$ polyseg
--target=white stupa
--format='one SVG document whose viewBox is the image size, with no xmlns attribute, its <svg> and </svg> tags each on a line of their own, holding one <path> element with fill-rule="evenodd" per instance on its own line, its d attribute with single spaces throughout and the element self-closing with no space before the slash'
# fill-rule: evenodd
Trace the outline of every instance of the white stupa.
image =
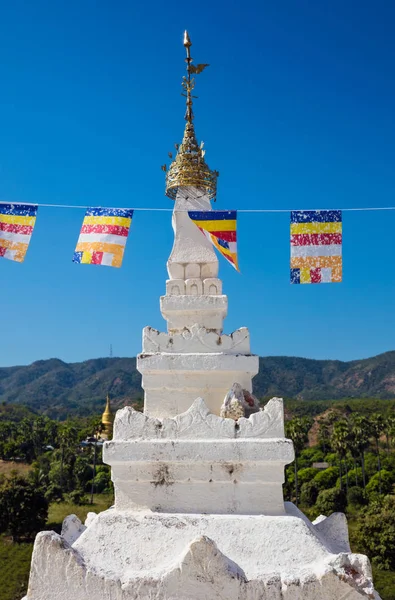
<svg viewBox="0 0 395 600">
<path fill-rule="evenodd" d="M 203 69 L 192 65 L 188 34 L 183 42 L 187 51 L 187 77 L 183 79 L 187 98 L 186 126 L 183 141 L 167 174 L 167 195 L 175 200 L 173 219 L 175 242 L 169 259 L 166 295 L 161 298 L 161 312 L 168 324 L 167 334 L 145 327 L 143 334 L 143 351 L 138 358 L 138 369 L 142 373 L 145 396 L 144 414 L 125 407 L 116 414 L 113 440 L 104 444 L 104 461 L 112 467 L 116 506 L 97 515 L 90 513 L 84 525 L 73 515 L 65 520 L 61 536 L 53 532 L 40 532 L 35 541 L 27 600 L 350 600 L 379 598 L 373 587 L 369 562 L 365 556 L 350 553 L 345 515 L 335 514 L 312 523 L 292 504 L 283 502 L 284 466 L 294 460 L 293 443 L 285 438 L 282 400 L 274 397 L 263 409 L 245 418 L 242 403 L 235 397 L 221 413 L 224 398 L 231 388 L 251 392 L 251 380 L 258 370 L 258 358 L 250 353 L 249 332 L 245 327 L 228 336 L 221 333 L 228 306 L 218 274 L 218 261 L 213 248 L 189 217 L 187 210 L 211 210 L 211 199 L 215 196 L 217 173 L 209 170 L 195 136 L 192 109 L 193 73 Z"/>
</svg>

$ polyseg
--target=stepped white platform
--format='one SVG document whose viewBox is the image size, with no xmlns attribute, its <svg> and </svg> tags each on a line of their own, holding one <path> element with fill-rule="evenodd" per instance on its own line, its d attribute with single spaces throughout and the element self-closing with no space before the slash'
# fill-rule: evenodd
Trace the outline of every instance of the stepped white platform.
<svg viewBox="0 0 395 600">
<path fill-rule="evenodd" d="M 366 557 L 350 553 L 345 516 L 335 514 L 312 523 L 291 503 L 282 503 L 283 465 L 293 460 L 293 444 L 284 438 L 282 401 L 278 399 L 271 400 L 263 411 L 236 422 L 213 415 L 199 398 L 187 412 L 174 418 L 155 419 L 126 408 L 116 413 L 114 441 L 106 442 L 104 458 L 111 465 L 116 489 L 116 502 L 114 507 L 97 515 L 90 514 L 84 527 L 75 516 L 67 519 L 61 537 L 52 531 L 38 534 L 34 549 L 28 599 L 41 600 L 91 600 L 95 599 L 140 600 L 207 600 L 350 600 L 378 598 L 373 588 L 369 563 Z"/>
</svg>

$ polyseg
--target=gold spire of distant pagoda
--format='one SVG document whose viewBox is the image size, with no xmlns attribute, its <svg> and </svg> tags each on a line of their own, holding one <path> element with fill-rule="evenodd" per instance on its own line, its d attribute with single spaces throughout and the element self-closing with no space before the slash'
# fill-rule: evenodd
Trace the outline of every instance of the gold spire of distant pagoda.
<svg viewBox="0 0 395 600">
<path fill-rule="evenodd" d="M 106 405 L 105 409 L 102 415 L 102 419 L 101 420 L 104 427 L 104 431 L 102 433 L 101 437 L 108 439 L 112 439 L 113 434 L 113 430 L 114 416 L 111 409 L 111 405 L 110 401 L 109 394 L 107 394 Z"/>
<path fill-rule="evenodd" d="M 182 84 L 185 93 L 183 95 L 186 99 L 186 110 L 185 117 L 186 123 L 183 140 L 180 146 L 176 145 L 177 154 L 166 175 L 166 195 L 175 200 L 178 188 L 187 186 L 199 188 L 204 188 L 210 199 L 215 198 L 218 172 L 210 170 L 204 159 L 205 151 L 203 148 L 203 142 L 199 147 L 195 134 L 193 122 L 194 117 L 193 110 L 193 98 L 197 97 L 192 95 L 195 85 L 195 78 L 190 76 L 200 74 L 209 64 L 197 64 L 196 66 L 192 64 L 193 60 L 190 53 L 190 49 L 192 45 L 188 32 L 184 32 L 184 46 L 186 50 L 187 75 L 183 77 Z M 166 171 L 166 165 L 162 168 Z M 171 152 L 169 155 L 172 158 Z"/>
</svg>

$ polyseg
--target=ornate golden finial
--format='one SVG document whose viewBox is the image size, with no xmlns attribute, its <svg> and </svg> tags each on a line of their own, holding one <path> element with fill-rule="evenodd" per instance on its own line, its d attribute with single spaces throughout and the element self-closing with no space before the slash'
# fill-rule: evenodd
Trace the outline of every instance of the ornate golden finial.
<svg viewBox="0 0 395 600">
<path fill-rule="evenodd" d="M 187 108 L 186 109 L 185 119 L 191 124 L 194 117 L 192 107 L 193 102 L 192 97 L 192 90 L 194 89 L 195 83 L 194 79 L 191 79 L 191 64 L 193 60 L 190 54 L 190 47 L 193 46 L 188 33 L 185 29 L 184 36 L 184 46 L 186 49 L 187 58 L 185 59 L 187 64 L 187 76 L 183 78 L 182 85 L 186 93 L 183 95 L 187 98 L 186 103 Z"/>
<path fill-rule="evenodd" d="M 216 187 L 218 172 L 210 170 L 204 159 L 205 152 L 203 146 L 199 146 L 196 138 L 193 123 L 194 116 L 193 111 L 193 97 L 192 92 L 195 86 L 195 79 L 191 78 L 191 74 L 198 75 L 209 65 L 205 63 L 196 65 L 192 64 L 193 60 L 190 53 L 190 48 L 192 45 L 188 32 L 185 30 L 183 43 L 186 50 L 187 76 L 183 76 L 182 85 L 185 93 L 183 95 L 186 99 L 186 110 L 185 117 L 186 123 L 183 140 L 180 146 L 176 145 L 177 155 L 167 171 L 166 180 L 166 195 L 175 200 L 178 187 L 187 186 L 201 188 L 205 189 L 210 199 L 216 198 Z"/>
<path fill-rule="evenodd" d="M 204 64 L 192 65 L 193 60 L 190 54 L 190 47 L 193 46 L 188 33 L 185 29 L 184 36 L 184 47 L 186 48 L 186 52 L 187 56 L 185 60 L 187 64 L 187 76 L 183 77 L 182 85 L 186 93 L 184 95 L 186 98 L 186 103 L 187 107 L 186 110 L 185 119 L 191 124 L 194 117 L 192 107 L 193 103 L 192 99 L 197 97 L 192 95 L 192 92 L 195 86 L 195 82 L 194 78 L 191 78 L 191 74 L 199 74 L 210 64 Z"/>
</svg>

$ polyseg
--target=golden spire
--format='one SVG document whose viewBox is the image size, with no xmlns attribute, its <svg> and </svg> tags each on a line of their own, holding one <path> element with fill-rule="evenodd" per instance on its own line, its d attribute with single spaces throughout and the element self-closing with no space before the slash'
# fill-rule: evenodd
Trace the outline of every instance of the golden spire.
<svg viewBox="0 0 395 600">
<path fill-rule="evenodd" d="M 180 146 L 176 145 L 177 154 L 170 166 L 166 176 L 166 195 L 175 200 L 178 188 L 187 186 L 201 188 L 205 189 L 210 199 L 215 198 L 218 172 L 210 170 L 204 159 L 205 152 L 203 149 L 203 142 L 199 147 L 195 134 L 193 122 L 194 117 L 193 110 L 193 97 L 192 92 L 195 86 L 195 79 L 190 76 L 200 74 L 209 64 L 204 64 L 192 65 L 193 60 L 190 53 L 190 49 L 192 45 L 188 32 L 184 32 L 184 46 L 186 50 L 187 76 L 183 76 L 182 85 L 185 93 L 183 95 L 186 99 L 186 110 L 185 117 L 186 123 L 183 140 Z M 165 164 L 161 169 L 166 170 Z"/>
<path fill-rule="evenodd" d="M 112 439 L 113 429 L 114 416 L 112 412 L 109 394 L 107 394 L 106 402 L 106 406 L 104 411 L 102 415 L 102 419 L 101 420 L 104 427 L 104 436 L 101 437 L 105 437 L 108 439 Z"/>
<path fill-rule="evenodd" d="M 186 99 L 186 105 L 187 107 L 185 116 L 185 120 L 191 123 L 194 117 L 192 107 L 193 101 L 192 99 L 197 97 L 192 95 L 192 92 L 195 86 L 195 82 L 194 78 L 191 78 L 191 73 L 196 75 L 202 72 L 210 64 L 199 64 L 196 66 L 192 65 L 193 60 L 190 54 L 190 47 L 193 45 L 186 30 L 184 33 L 184 40 L 183 44 L 186 49 L 186 57 L 185 61 L 187 64 L 187 76 L 183 76 L 182 86 L 186 94 L 183 94 Z"/>
</svg>

